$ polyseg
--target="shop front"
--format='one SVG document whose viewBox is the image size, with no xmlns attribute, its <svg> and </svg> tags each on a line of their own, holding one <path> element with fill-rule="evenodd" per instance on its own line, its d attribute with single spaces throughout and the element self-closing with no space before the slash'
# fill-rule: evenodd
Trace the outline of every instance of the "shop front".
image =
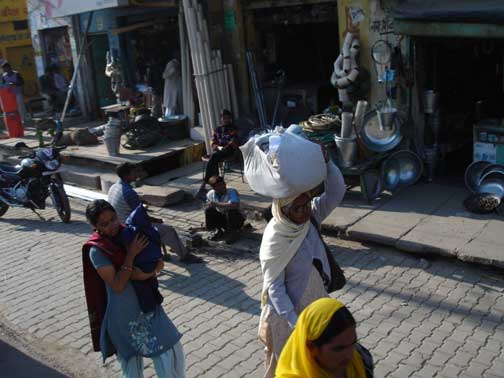
<svg viewBox="0 0 504 378">
<path fill-rule="evenodd" d="M 311 114 L 320 113 L 326 107 L 337 102 L 337 92 L 329 81 L 333 68 L 333 64 L 339 52 L 338 4 L 334 1 L 313 1 L 308 4 L 301 2 L 279 2 L 247 1 L 244 7 L 244 23 L 247 27 L 245 45 L 253 60 L 259 87 L 263 90 L 265 102 L 266 114 L 268 121 L 275 115 L 274 123 L 288 125 L 305 119 Z"/>
<path fill-rule="evenodd" d="M 449 1 L 405 1 L 394 10 L 396 32 L 409 37 L 414 47 L 416 74 L 415 88 L 418 102 L 416 117 L 418 127 L 422 129 L 420 142 L 427 157 L 427 166 L 433 166 L 434 172 L 430 174 L 461 180 L 465 170 L 473 161 L 484 160 L 494 163 L 504 164 L 504 78 L 504 6 L 493 1 L 464 1 L 456 3 Z"/>
<path fill-rule="evenodd" d="M 42 52 L 44 67 L 57 67 L 62 75 L 63 75 L 66 82 L 70 81 L 73 74 L 74 67 L 69 33 L 67 25 L 62 27 L 50 28 L 40 31 L 41 42 L 42 46 Z"/>
<path fill-rule="evenodd" d="M 152 106 L 153 94 L 160 98 L 162 96 L 164 80 L 162 75 L 167 63 L 174 57 L 178 55 L 179 46 L 178 23 L 178 8 L 171 2 L 151 2 L 147 4 L 136 3 L 128 7 L 100 10 L 91 13 L 85 13 L 80 16 L 81 28 L 85 27 L 90 16 L 91 22 L 88 32 L 88 42 L 91 58 L 91 75 L 97 79 L 93 81 L 97 108 L 117 103 L 118 99 L 111 88 L 111 79 L 105 76 L 107 60 L 107 54 L 116 61 L 120 71 L 122 101 L 129 101 L 134 105 Z"/>
</svg>

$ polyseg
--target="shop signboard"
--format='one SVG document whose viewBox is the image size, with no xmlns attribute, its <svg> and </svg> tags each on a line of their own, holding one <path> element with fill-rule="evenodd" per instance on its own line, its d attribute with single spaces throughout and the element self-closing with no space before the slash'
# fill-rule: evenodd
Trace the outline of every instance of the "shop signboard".
<svg viewBox="0 0 504 378">
<path fill-rule="evenodd" d="M 128 5 L 128 0 L 52 0 L 37 0 L 40 4 L 40 6 L 44 8 L 46 18 L 60 17 L 98 10 L 107 8 L 111 8 Z"/>
<path fill-rule="evenodd" d="M 0 0 L 0 23 L 24 20 L 28 19 L 27 4 L 26 0 Z"/>
</svg>

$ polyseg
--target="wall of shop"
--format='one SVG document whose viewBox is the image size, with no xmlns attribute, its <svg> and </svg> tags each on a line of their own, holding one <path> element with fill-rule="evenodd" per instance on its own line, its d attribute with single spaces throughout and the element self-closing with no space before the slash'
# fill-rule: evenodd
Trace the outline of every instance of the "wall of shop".
<svg viewBox="0 0 504 378">
<path fill-rule="evenodd" d="M 384 99 L 384 89 L 383 84 L 378 83 L 377 73 L 371 55 L 371 50 L 373 45 L 379 40 L 385 40 L 393 47 L 400 46 L 402 51 L 404 60 L 408 60 L 408 39 L 395 34 L 392 13 L 395 4 L 395 0 L 338 0 L 338 14 L 340 33 L 340 45 L 348 31 L 359 35 L 361 46 L 360 63 L 362 67 L 369 71 L 371 78 L 369 98 L 371 104 L 375 104 Z M 407 101 L 403 94 L 398 93 L 398 99 L 401 103 Z"/>
<path fill-rule="evenodd" d="M 25 97 L 32 97 L 38 94 L 37 78 L 35 64 L 35 59 L 31 41 L 31 36 L 27 20 L 28 16 L 26 1 L 22 0 L 0 0 L 0 64 L 4 61 L 9 61 L 14 69 L 20 72 L 25 81 L 24 90 Z"/>
<path fill-rule="evenodd" d="M 78 45 L 79 41 L 76 39 L 80 34 L 79 25 L 73 21 L 79 16 L 67 17 L 52 17 L 52 9 L 45 0 L 32 0 L 28 2 L 28 17 L 30 28 L 32 44 L 35 55 L 35 62 L 37 73 L 37 77 L 44 75 L 45 68 L 47 63 L 44 48 L 43 37 L 43 33 L 56 28 L 64 28 L 68 34 L 69 48 L 73 66 L 78 58 Z M 82 113 L 86 116 L 92 115 L 92 110 L 89 104 L 89 96 L 83 83 L 87 82 L 81 73 L 77 78 L 74 91 Z"/>
</svg>

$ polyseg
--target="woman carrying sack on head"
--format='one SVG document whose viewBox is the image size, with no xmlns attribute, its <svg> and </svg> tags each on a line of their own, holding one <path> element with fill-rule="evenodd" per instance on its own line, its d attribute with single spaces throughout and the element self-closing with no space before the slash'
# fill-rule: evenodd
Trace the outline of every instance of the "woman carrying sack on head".
<svg viewBox="0 0 504 378">
<path fill-rule="evenodd" d="M 295 329 L 289 338 L 280 356 L 275 377 L 282 378 L 373 378 L 373 361 L 370 352 L 357 342 L 356 322 L 349 310 L 338 300 L 330 298 L 323 298 L 312 303 L 301 313 Z"/>
<path fill-rule="evenodd" d="M 101 351 L 104 363 L 107 357 L 116 354 L 121 367 L 123 378 L 143 378 L 143 357 L 152 357 L 157 376 L 161 378 L 185 378 L 185 363 L 183 350 L 180 341 L 181 335 L 158 303 L 151 312 L 142 312 L 137 295 L 131 283 L 132 280 L 142 281 L 150 279 L 162 270 L 163 262 L 159 261 L 153 273 L 145 273 L 133 265 L 134 259 L 148 244 L 147 237 L 137 234 L 131 244 L 124 246 L 121 241 L 120 233 L 124 227 L 119 221 L 115 210 L 106 200 L 96 200 L 87 205 L 86 218 L 95 231 L 83 248 L 83 277 L 94 351 Z"/>
<path fill-rule="evenodd" d="M 330 160 L 325 152 L 327 175 L 325 183 L 325 191 L 322 195 L 312 198 L 311 191 L 289 198 L 272 200 L 272 217 L 265 230 L 260 249 L 260 259 L 263 276 L 262 309 L 259 327 L 259 338 L 265 346 L 266 358 L 265 365 L 266 369 L 265 378 L 274 377 L 275 368 L 282 349 L 295 325 L 302 310 L 316 299 L 328 296 L 328 292 L 341 288 L 345 282 L 343 274 L 327 249 L 320 235 L 318 228 L 321 223 L 342 201 L 345 191 L 344 179 L 339 169 Z"/>
</svg>

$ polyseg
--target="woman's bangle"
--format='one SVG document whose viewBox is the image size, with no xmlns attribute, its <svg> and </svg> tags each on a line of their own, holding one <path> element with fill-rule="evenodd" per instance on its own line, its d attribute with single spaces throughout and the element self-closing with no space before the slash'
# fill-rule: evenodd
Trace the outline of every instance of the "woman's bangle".
<svg viewBox="0 0 504 378">
<path fill-rule="evenodd" d="M 133 272 L 133 268 L 131 266 L 123 265 L 121 266 L 121 270 L 123 270 L 131 273 Z"/>
</svg>

